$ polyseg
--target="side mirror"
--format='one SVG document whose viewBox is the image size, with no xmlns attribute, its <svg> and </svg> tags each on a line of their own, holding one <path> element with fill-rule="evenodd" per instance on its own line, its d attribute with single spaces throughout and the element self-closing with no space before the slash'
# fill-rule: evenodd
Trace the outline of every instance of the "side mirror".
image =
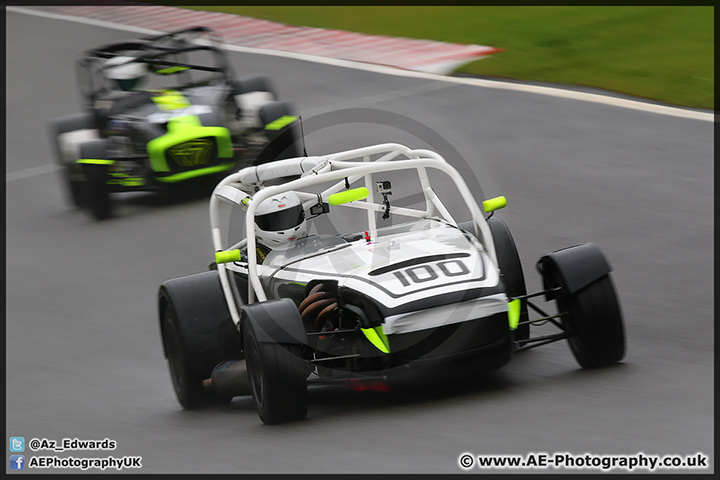
<svg viewBox="0 0 720 480">
<path fill-rule="evenodd" d="M 484 211 L 487 213 L 493 212 L 500 209 L 504 208 L 507 204 L 507 200 L 503 195 L 498 197 L 492 198 L 484 201 L 483 204 Z"/>
<path fill-rule="evenodd" d="M 330 209 L 329 208 L 329 204 L 324 202 L 319 202 L 319 203 L 313 206 L 311 206 L 309 210 L 311 215 L 315 216 L 320 215 L 325 213 L 329 213 Z"/>
</svg>

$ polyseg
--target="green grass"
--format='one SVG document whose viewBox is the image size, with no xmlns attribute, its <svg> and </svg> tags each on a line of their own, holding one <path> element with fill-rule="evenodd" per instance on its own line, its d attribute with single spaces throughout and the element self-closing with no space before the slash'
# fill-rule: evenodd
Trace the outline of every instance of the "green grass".
<svg viewBox="0 0 720 480">
<path fill-rule="evenodd" d="M 641 6 L 581 7 L 381 7 L 371 6 L 337 7 L 264 7 L 224 6 L 220 7 L 188 7 L 204 10 L 221 11 L 271 20 L 288 24 L 339 29 L 375 34 L 379 34 L 499 47 L 506 51 L 464 66 L 458 72 L 484 76 L 594 87 L 682 106 L 714 109 L 714 7 L 696 6 L 645 7 Z"/>
</svg>

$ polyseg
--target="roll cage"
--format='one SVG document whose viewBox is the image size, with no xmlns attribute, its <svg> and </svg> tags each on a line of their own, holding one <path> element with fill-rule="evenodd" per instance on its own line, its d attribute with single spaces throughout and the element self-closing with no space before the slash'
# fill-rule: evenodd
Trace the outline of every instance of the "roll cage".
<svg viewBox="0 0 720 480">
<path fill-rule="evenodd" d="M 84 105 L 89 106 L 109 91 L 102 75 L 107 60 L 119 56 L 131 57 L 126 63 L 140 62 L 148 65 L 153 73 L 159 74 L 164 71 L 169 73 L 190 70 L 219 73 L 220 82 L 228 82 L 235 77 L 224 51 L 217 46 L 222 41 L 218 33 L 208 27 L 199 26 L 156 36 L 147 37 L 134 40 L 111 43 L 86 51 L 80 55 L 77 61 L 77 76 Z M 169 56 L 187 53 L 194 51 L 207 51 L 213 53 L 214 65 L 195 64 L 171 60 Z"/>
<path fill-rule="evenodd" d="M 377 230 L 375 212 L 386 212 L 387 204 L 375 202 L 373 174 L 401 170 L 416 170 L 425 199 L 425 210 L 390 206 L 389 212 L 414 218 L 431 218 L 437 213 L 449 223 L 457 227 L 457 223 L 437 196 L 430 185 L 427 169 L 439 170 L 451 178 L 470 212 L 475 228 L 475 233 L 496 266 L 497 260 L 491 232 L 484 216 L 461 175 L 437 153 L 423 149 L 414 150 L 399 144 L 388 143 L 340 152 L 324 156 L 293 158 L 245 168 L 224 178 L 214 189 L 209 205 L 212 239 L 216 255 L 218 273 L 231 316 L 236 325 L 240 322 L 239 312 L 224 263 L 240 260 L 240 249 L 247 249 L 248 287 L 248 303 L 268 300 L 258 273 L 254 224 L 256 207 L 264 200 L 272 196 L 291 190 L 298 194 L 306 210 L 323 202 L 328 202 L 328 198 L 343 191 L 349 192 L 353 183 L 362 182 L 367 190 L 367 199 L 331 204 L 338 206 L 367 210 L 367 230 L 374 239 Z M 219 215 L 219 205 L 220 199 L 246 211 L 246 238 L 227 248 L 223 246 Z M 319 193 L 302 192 L 302 189 L 333 181 L 338 182 Z M 296 176 L 301 177 L 278 185 L 264 186 L 266 181 Z M 380 156 L 372 161 L 371 156 Z"/>
</svg>

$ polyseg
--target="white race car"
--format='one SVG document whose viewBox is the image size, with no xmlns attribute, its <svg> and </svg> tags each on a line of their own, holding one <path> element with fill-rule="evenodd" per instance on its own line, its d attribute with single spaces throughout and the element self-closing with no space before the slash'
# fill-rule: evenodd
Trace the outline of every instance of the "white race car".
<svg viewBox="0 0 720 480">
<path fill-rule="evenodd" d="M 216 259 L 210 271 L 165 281 L 159 289 L 159 316 L 164 349 L 177 397 L 185 409 L 250 393 L 264 424 L 303 419 L 307 414 L 307 387 L 314 384 L 345 384 L 357 390 L 388 391 L 395 382 L 420 381 L 430 376 L 470 375 L 504 366 L 516 351 L 567 338 L 581 367 L 593 368 L 621 361 L 625 350 L 623 320 L 610 275 L 610 264 L 595 244 L 588 243 L 546 254 L 537 262 L 545 290 L 528 295 L 517 250 L 506 224 L 492 213 L 507 204 L 503 196 L 484 201 L 481 210 L 461 175 L 437 153 L 393 144 L 383 144 L 323 156 L 294 158 L 246 168 L 225 178 L 215 188 L 210 203 L 211 227 Z M 348 217 L 352 210 L 366 223 L 349 233 L 311 234 L 308 220 L 318 217 Z M 244 215 L 245 237 L 231 246 L 224 245 L 219 202 L 228 202 Z M 418 181 L 420 208 L 392 205 L 391 172 Z M 430 184 L 430 177 L 445 175 L 471 220 L 458 223 Z M 554 323 L 560 333 L 530 338 L 531 322 Z M 530 300 L 542 296 L 557 303 L 558 314 L 548 314 Z M 541 318 L 529 319 L 528 307 L 538 312 Z M 383 226 L 383 219 L 393 216 L 392 226 Z"/>
</svg>

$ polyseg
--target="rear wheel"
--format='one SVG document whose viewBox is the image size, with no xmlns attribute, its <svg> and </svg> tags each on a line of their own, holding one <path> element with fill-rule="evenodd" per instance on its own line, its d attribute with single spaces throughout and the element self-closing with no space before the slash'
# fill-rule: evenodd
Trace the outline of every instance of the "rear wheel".
<svg viewBox="0 0 720 480">
<path fill-rule="evenodd" d="M 618 362 L 624 357 L 625 349 L 625 339 L 622 315 L 616 293 L 610 275 L 606 275 L 593 283 L 573 294 L 558 298 L 558 307 L 561 312 L 567 312 L 562 318 L 564 326 L 576 334 L 568 339 L 571 350 L 579 364 L 584 368 L 593 368 L 605 366 Z"/>
<path fill-rule="evenodd" d="M 258 341 L 251 323 L 247 321 L 244 339 L 245 354 L 251 393 L 259 416 L 264 424 L 274 424 L 303 419 L 307 414 L 307 391 L 305 363 L 301 357 L 301 348 L 297 345 L 282 345 L 275 343 L 267 343 Z"/>
<path fill-rule="evenodd" d="M 173 306 L 169 303 L 164 312 L 162 333 L 164 346 L 174 390 L 181 405 L 186 409 L 193 409 L 207 404 L 210 400 L 210 395 L 203 390 L 202 379 L 193 366 L 180 332 L 180 326 Z"/>
<path fill-rule="evenodd" d="M 179 402 L 186 408 L 194 408 L 211 403 L 226 402 L 232 398 L 221 397 L 203 387 L 203 380 L 210 378 L 215 367 L 225 361 L 242 359 L 240 334 L 231 318 L 217 272 L 210 271 L 164 281 L 158 292 L 158 314 L 165 358 L 167 358 L 171 377 Z"/>
<path fill-rule="evenodd" d="M 492 233 L 503 284 L 509 297 L 516 297 L 526 295 L 527 293 L 521 261 L 514 241 L 509 229 L 503 220 L 498 217 L 492 216 L 487 221 Z M 521 300 L 520 324 L 514 332 L 514 337 L 516 341 L 522 341 L 527 340 L 530 336 L 530 326 L 527 322 L 529 318 L 528 313 L 527 301 Z M 520 346 L 524 345 L 527 342 L 522 342 Z"/>
<path fill-rule="evenodd" d="M 501 280 L 508 296 L 513 297 L 523 296 L 527 293 L 521 261 L 511 232 L 503 220 L 498 217 L 493 216 L 486 220 L 491 231 L 501 274 Z M 525 345 L 527 340 L 530 336 L 530 325 L 526 323 L 529 319 L 527 301 L 521 301 L 520 324 L 513 332 L 514 340 L 523 342 L 519 346 Z M 475 229 L 473 221 L 467 221 L 457 224 L 459 228 L 475 235 Z"/>
<path fill-rule="evenodd" d="M 97 138 L 97 129 L 92 113 L 82 113 L 48 120 L 48 127 L 54 149 L 57 164 L 61 167 L 60 173 L 62 182 L 66 188 L 68 198 L 73 205 L 80 208 L 87 208 L 89 205 L 87 187 L 81 165 L 75 163 L 78 158 L 68 154 L 72 149 L 67 147 L 66 142 L 76 143 L 80 141 L 85 141 Z M 66 133 L 76 137 L 74 141 L 66 138 Z"/>
<path fill-rule="evenodd" d="M 293 105 L 288 101 L 274 101 L 261 106 L 257 112 L 267 141 L 255 160 L 254 164 L 260 164 L 282 159 L 298 157 L 302 154 L 298 128 L 299 124 L 295 115 Z"/>
</svg>

